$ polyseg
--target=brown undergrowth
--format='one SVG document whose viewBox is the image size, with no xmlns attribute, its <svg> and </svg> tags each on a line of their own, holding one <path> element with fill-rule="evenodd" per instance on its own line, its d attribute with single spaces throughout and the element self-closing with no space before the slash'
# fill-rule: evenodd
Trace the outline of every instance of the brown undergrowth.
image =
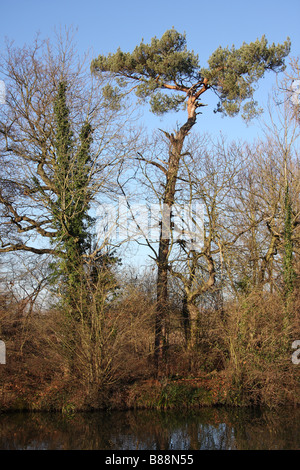
<svg viewBox="0 0 300 470">
<path fill-rule="evenodd" d="M 111 408 L 153 408 L 157 409 L 182 408 L 223 405 L 240 406 L 258 405 L 275 406 L 300 404 L 300 366 L 292 362 L 292 342 L 300 338 L 299 312 L 300 308 L 299 296 L 295 294 L 288 303 L 278 295 L 254 292 L 236 303 L 228 304 L 224 311 L 199 311 L 197 348 L 191 352 L 186 350 L 183 332 L 176 328 L 170 337 L 163 369 L 158 376 L 153 363 L 153 331 L 155 306 L 147 296 L 133 289 L 118 303 L 105 310 L 99 336 L 95 342 L 88 324 L 79 324 L 65 317 L 64 312 L 57 310 L 42 312 L 37 310 L 28 312 L 24 303 L 15 303 L 2 296 L 0 338 L 5 341 L 7 354 L 6 364 L 0 364 L 0 408 L 5 411 L 18 409 L 62 411 L 68 413 L 80 410 Z M 173 325 L 178 321 L 178 312 L 174 311 Z"/>
</svg>

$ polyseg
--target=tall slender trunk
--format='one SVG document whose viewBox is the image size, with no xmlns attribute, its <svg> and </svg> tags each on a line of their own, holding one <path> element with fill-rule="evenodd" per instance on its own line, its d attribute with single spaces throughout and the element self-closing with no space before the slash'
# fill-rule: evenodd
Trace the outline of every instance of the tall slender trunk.
<svg viewBox="0 0 300 470">
<path fill-rule="evenodd" d="M 165 358 L 166 344 L 166 328 L 168 305 L 168 275 L 170 244 L 170 235 L 166 227 L 171 227 L 171 213 L 175 198 L 176 185 L 184 141 L 186 137 L 196 121 L 196 101 L 194 97 L 190 96 L 188 102 L 188 119 L 184 125 L 174 134 L 165 133 L 170 142 L 169 149 L 169 158 L 163 197 L 163 207 L 168 209 L 168 213 L 162 222 L 160 231 L 159 250 L 157 264 L 158 269 L 157 276 L 157 302 L 155 326 L 155 361 L 158 373 L 161 372 L 162 365 Z"/>
<path fill-rule="evenodd" d="M 190 329 L 188 347 L 189 350 L 194 351 L 197 344 L 197 338 L 199 330 L 198 325 L 198 320 L 199 310 L 197 307 L 194 303 L 194 302 L 190 301 L 187 306 L 188 308 L 189 317 L 190 325 Z"/>
</svg>

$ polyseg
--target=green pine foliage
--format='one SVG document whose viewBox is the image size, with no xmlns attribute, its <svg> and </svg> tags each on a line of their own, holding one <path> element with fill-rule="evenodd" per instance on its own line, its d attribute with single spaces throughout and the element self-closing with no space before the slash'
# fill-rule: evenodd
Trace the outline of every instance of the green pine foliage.
<svg viewBox="0 0 300 470">
<path fill-rule="evenodd" d="M 256 83 L 268 70 L 279 71 L 284 69 L 284 59 L 289 53 L 291 44 L 289 38 L 282 44 L 269 46 L 265 36 L 249 44 L 244 43 L 240 48 L 219 47 L 208 59 L 208 69 L 200 66 L 198 55 L 187 49 L 185 34 L 180 34 L 174 28 L 165 32 L 161 39 L 154 37 L 149 45 L 142 42 L 131 52 L 124 52 L 119 48 L 116 53 L 105 56 L 101 55 L 92 61 L 91 67 L 92 73 L 110 73 L 116 78 L 121 88 L 134 84 L 134 89 L 137 96 L 144 101 L 150 100 L 152 112 L 162 114 L 171 110 L 177 111 L 182 103 L 192 95 L 199 99 L 202 93 L 198 93 L 202 86 L 207 83 L 205 90 L 210 89 L 215 92 L 219 99 L 216 110 L 233 117 L 242 110 L 244 118 L 251 118 L 259 111 L 253 98 Z M 170 89 L 173 93 L 172 98 L 167 94 Z"/>
<path fill-rule="evenodd" d="M 187 51 L 185 35 L 180 34 L 173 29 L 164 34 L 161 39 L 153 38 L 150 45 L 146 44 L 142 41 L 141 44 L 134 49 L 133 53 L 123 53 L 120 48 L 115 54 L 110 54 L 106 57 L 100 56 L 92 62 L 92 71 L 110 71 L 123 78 L 123 86 L 128 80 L 135 79 L 140 80 L 141 84 L 138 88 L 138 93 L 142 94 L 143 85 L 148 85 L 144 89 L 145 94 L 162 87 L 165 82 L 172 82 L 181 79 L 190 80 L 192 76 L 195 80 L 197 78 L 198 62 L 198 56 L 191 52 Z"/>
<path fill-rule="evenodd" d="M 244 43 L 238 50 L 233 45 L 231 49 L 219 47 L 211 56 L 208 61 L 209 68 L 201 72 L 209 78 L 209 82 L 220 98 L 218 110 L 232 116 L 238 113 L 242 102 L 248 99 L 245 110 L 250 106 L 253 111 L 253 95 L 255 90 L 254 86 L 259 79 L 263 77 L 266 71 L 271 70 L 277 72 L 284 69 L 284 58 L 289 54 L 290 48 L 290 40 L 288 39 L 281 45 L 277 45 L 273 44 L 269 46 L 266 37 L 262 35 L 262 38 L 248 44 Z"/>
<path fill-rule="evenodd" d="M 169 97 L 160 91 L 169 85 L 174 86 L 178 92 L 185 91 L 184 88 L 191 86 L 194 81 L 199 81 L 198 72 L 199 68 L 198 57 L 194 52 L 188 52 L 186 45 L 186 37 L 173 29 L 166 32 L 161 39 L 154 37 L 150 44 L 145 44 L 142 40 L 141 44 L 136 47 L 132 53 L 125 53 L 120 49 L 114 54 L 108 54 L 108 56 L 100 56 L 92 62 L 91 69 L 93 73 L 104 72 L 108 72 L 113 74 L 121 88 L 136 82 L 135 89 L 136 96 L 143 101 L 150 99 L 152 111 L 157 114 L 161 114 L 173 109 L 178 109 L 178 105 L 182 103 L 186 98 L 185 94 L 176 93 L 176 97 Z"/>
</svg>

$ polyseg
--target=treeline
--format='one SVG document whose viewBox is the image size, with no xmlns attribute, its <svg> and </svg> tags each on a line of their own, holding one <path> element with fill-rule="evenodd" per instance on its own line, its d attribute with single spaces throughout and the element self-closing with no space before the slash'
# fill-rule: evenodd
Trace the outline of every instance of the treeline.
<svg viewBox="0 0 300 470">
<path fill-rule="evenodd" d="M 7 363 L 2 365 L 1 388 L 2 406 L 36 409 L 75 409 L 111 406 L 198 406 L 216 404 L 297 404 L 299 400 L 299 368 L 291 361 L 293 341 L 300 339 L 299 308 L 299 213 L 300 168 L 298 148 L 299 126 L 299 105 L 294 85 L 299 79 L 299 61 L 291 59 L 287 71 L 284 62 L 290 50 L 289 41 L 277 46 L 268 44 L 265 37 L 236 49 L 220 48 L 208 59 L 208 68 L 200 67 L 197 55 L 187 50 L 185 37 L 172 29 L 147 45 L 142 42 L 131 54 L 121 52 L 80 63 L 70 31 L 55 44 L 37 38 L 32 45 L 19 48 L 9 43 L 1 57 L 0 72 L 6 81 L 6 103 L 0 107 L 0 208 L 1 212 L 0 245 L 1 276 L 0 339 L 6 343 Z M 269 71 L 282 72 L 282 79 L 273 95 L 263 139 L 245 143 L 239 135 L 237 141 L 196 133 L 203 94 L 214 93 L 217 98 L 216 111 L 232 117 L 241 112 L 245 120 L 255 117 L 259 111 L 253 96 L 255 85 Z M 126 239 L 115 241 L 109 231 L 129 222 L 140 230 L 136 206 L 140 202 L 161 207 L 157 241 L 144 232 L 143 240 L 152 261 L 143 273 L 131 267 L 123 253 Z M 144 102 L 149 101 L 153 112 L 160 115 L 185 105 L 183 124 L 173 131 L 157 130 L 150 136 L 139 126 L 138 113 L 140 102 L 133 99 L 133 92 Z M 115 204 L 120 196 L 126 201 L 127 215 L 119 213 L 114 227 L 101 225 L 99 209 Z M 142 242 L 133 235 L 130 245 Z M 197 215 L 192 211 L 195 205 L 202 210 Z"/>
</svg>

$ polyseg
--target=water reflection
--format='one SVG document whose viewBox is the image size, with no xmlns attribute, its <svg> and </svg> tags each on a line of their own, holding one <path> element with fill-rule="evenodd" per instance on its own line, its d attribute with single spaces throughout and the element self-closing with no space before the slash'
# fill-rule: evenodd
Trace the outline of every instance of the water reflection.
<svg viewBox="0 0 300 470">
<path fill-rule="evenodd" d="M 0 449 L 5 450 L 19 449 L 112 450 L 227 450 L 300 449 L 300 410 L 285 408 L 276 411 L 252 409 L 221 409 L 210 408 L 186 413 L 178 412 L 167 412 L 139 411 L 79 413 L 70 419 L 58 413 L 0 413 Z"/>
</svg>

